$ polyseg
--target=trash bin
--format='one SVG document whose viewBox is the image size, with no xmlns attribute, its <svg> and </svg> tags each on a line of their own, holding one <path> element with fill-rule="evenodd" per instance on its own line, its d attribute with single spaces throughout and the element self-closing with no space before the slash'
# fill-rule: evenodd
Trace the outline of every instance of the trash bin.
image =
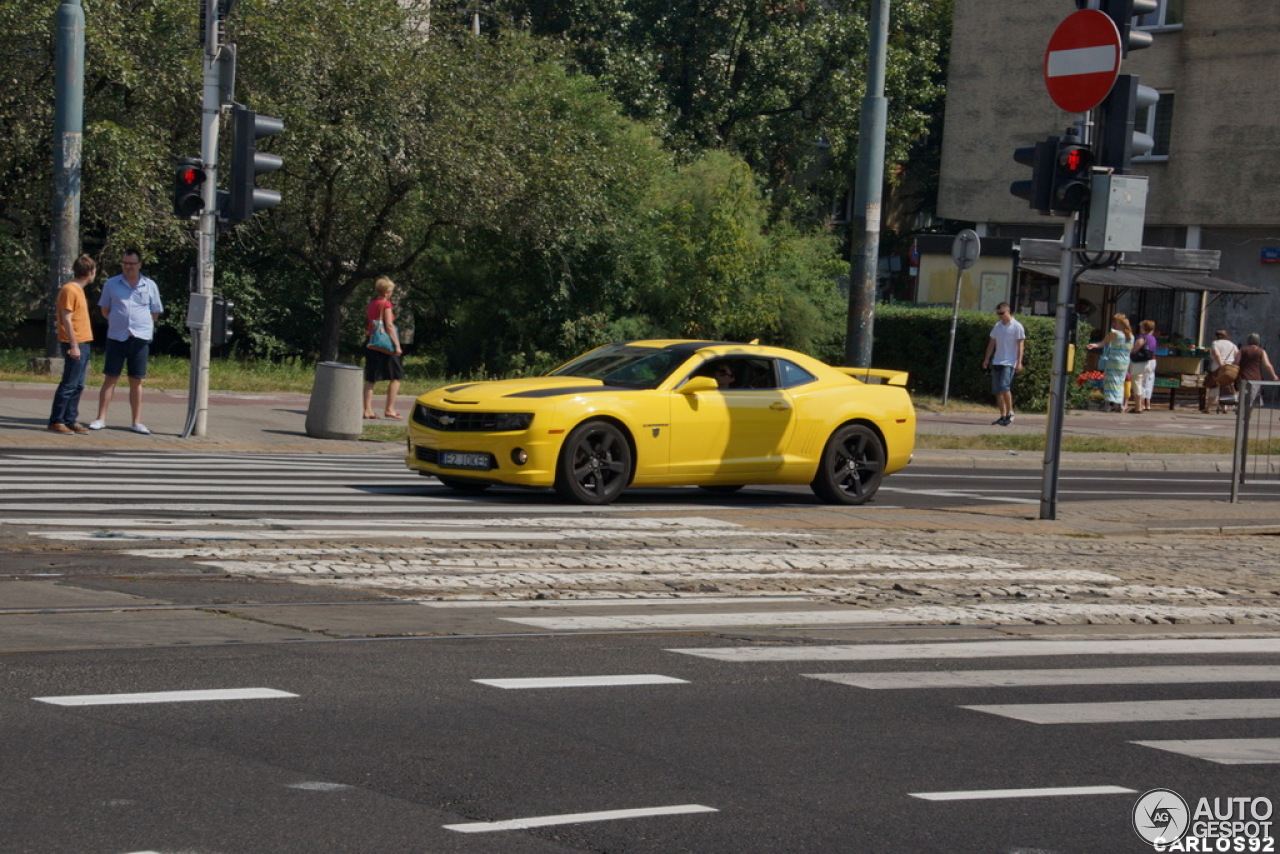
<svg viewBox="0 0 1280 854">
<path fill-rule="evenodd" d="M 363 372 L 361 366 L 329 361 L 317 364 L 305 425 L 306 434 L 314 438 L 344 440 L 357 440 L 361 438 L 363 427 L 363 404 L 362 400 Z"/>
</svg>

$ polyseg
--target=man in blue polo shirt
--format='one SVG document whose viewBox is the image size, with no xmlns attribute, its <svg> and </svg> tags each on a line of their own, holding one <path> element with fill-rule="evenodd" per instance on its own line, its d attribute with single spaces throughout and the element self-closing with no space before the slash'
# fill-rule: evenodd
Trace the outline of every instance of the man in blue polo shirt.
<svg viewBox="0 0 1280 854">
<path fill-rule="evenodd" d="M 146 435 L 151 432 L 141 420 L 142 384 L 146 376 L 150 344 L 154 334 L 155 321 L 163 309 L 156 283 L 141 273 L 140 251 L 131 247 L 124 251 L 121 262 L 122 273 L 106 280 L 98 305 L 108 324 L 103 373 L 104 379 L 100 392 L 97 418 L 88 425 L 90 430 L 99 430 L 106 426 L 106 414 L 122 370 L 127 368 L 133 432 Z"/>
</svg>

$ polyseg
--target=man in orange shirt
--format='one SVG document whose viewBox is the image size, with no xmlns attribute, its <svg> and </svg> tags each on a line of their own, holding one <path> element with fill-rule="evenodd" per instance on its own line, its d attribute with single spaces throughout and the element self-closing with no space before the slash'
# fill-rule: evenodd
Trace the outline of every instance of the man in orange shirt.
<svg viewBox="0 0 1280 854">
<path fill-rule="evenodd" d="M 62 378 L 55 392 L 48 431 L 68 435 L 88 433 L 87 428 L 78 423 L 78 408 L 91 355 L 92 333 L 84 288 L 92 281 L 96 274 L 96 263 L 90 255 L 82 254 L 73 263 L 72 271 L 74 278 L 63 285 L 58 294 L 56 302 L 57 329 L 63 360 Z"/>
</svg>

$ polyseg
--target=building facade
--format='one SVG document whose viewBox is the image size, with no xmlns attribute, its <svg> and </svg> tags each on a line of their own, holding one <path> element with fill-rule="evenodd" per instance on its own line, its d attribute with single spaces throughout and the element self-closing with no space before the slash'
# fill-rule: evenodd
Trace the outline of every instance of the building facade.
<svg viewBox="0 0 1280 854">
<path fill-rule="evenodd" d="M 1215 276 L 1265 291 L 1254 295 L 1119 288 L 1108 303 L 1123 312 L 1156 319 L 1164 329 L 1192 338 L 1217 328 L 1227 328 L 1235 340 L 1257 331 L 1272 354 L 1280 348 L 1280 110 L 1276 110 L 1280 68 L 1280 2 L 1233 0 L 1160 0 L 1160 8 L 1140 21 L 1154 37 L 1150 48 L 1132 52 L 1119 69 L 1160 92 L 1160 101 L 1137 118 L 1157 141 L 1152 153 L 1134 159 L 1133 172 L 1149 178 L 1143 245 L 1218 252 Z M 1030 168 L 1013 162 L 1013 149 L 1065 131 L 1079 118 L 1056 107 L 1043 85 L 1044 50 L 1056 26 L 1077 8 L 1070 0 L 1021 0 L 1013 3 L 955 0 L 938 212 L 942 217 L 973 222 L 981 235 L 1061 239 L 1063 219 L 1042 216 L 1008 191 L 1010 182 L 1030 177 Z M 1043 293 L 1047 284 L 1033 281 L 1031 289 Z"/>
</svg>

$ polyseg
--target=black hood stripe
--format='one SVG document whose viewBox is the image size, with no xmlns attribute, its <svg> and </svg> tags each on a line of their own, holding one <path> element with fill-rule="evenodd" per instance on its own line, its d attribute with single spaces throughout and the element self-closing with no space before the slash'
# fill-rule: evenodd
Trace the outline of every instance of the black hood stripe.
<svg viewBox="0 0 1280 854">
<path fill-rule="evenodd" d="M 579 387 L 563 387 L 540 389 L 518 392 L 503 396 L 507 398 L 542 398 L 567 395 L 574 395 L 588 393 L 616 393 L 622 391 L 634 391 L 635 389 L 625 387 L 592 385 Z"/>
</svg>

